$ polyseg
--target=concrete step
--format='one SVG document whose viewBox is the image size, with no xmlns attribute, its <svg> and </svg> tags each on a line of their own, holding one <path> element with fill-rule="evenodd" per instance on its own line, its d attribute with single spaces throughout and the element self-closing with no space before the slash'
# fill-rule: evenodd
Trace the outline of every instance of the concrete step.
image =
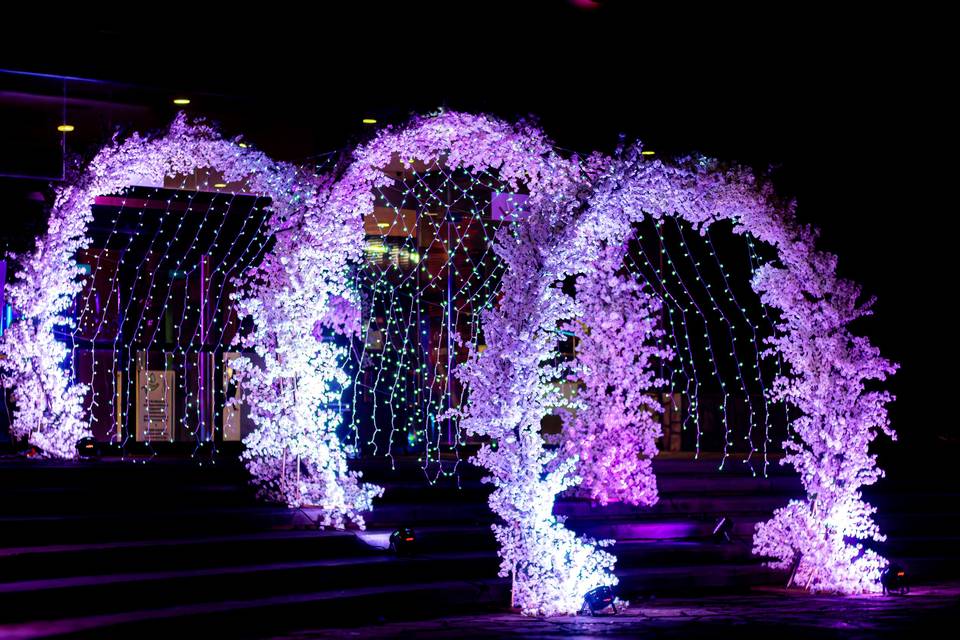
<svg viewBox="0 0 960 640">
<path fill-rule="evenodd" d="M 645 541 L 619 541 L 607 549 L 617 557 L 617 568 L 626 569 L 678 566 L 756 564 L 762 563 L 762 559 L 752 555 L 750 543 L 741 541 L 720 544 L 701 541 L 672 541 L 649 540 Z"/>
<path fill-rule="evenodd" d="M 662 496 L 658 502 L 651 506 L 636 506 L 624 503 L 614 503 L 603 506 L 584 500 L 561 498 L 555 503 L 554 514 L 575 518 L 618 518 L 622 517 L 645 518 L 659 518 L 665 515 L 689 514 L 715 516 L 731 515 L 739 513 L 756 513 L 769 514 L 779 507 L 786 505 L 792 496 L 777 494 L 702 494 L 696 495 L 684 495 Z"/>
<path fill-rule="evenodd" d="M 498 560 L 494 552 L 425 554 L 406 558 L 381 553 L 364 557 L 330 558 L 317 560 L 142 572 L 118 572 L 107 575 L 85 575 L 0 583 L 0 595 L 5 605 L 0 611 L 0 620 L 5 623 L 32 620 L 47 620 L 83 615 L 116 613 L 137 610 L 147 606 L 152 608 L 235 599 L 262 598 L 313 591 L 317 589 L 347 589 L 396 584 L 421 584 L 459 580 L 482 580 L 497 575 Z"/>
<path fill-rule="evenodd" d="M 365 543 L 352 532 L 279 531 L 206 537 L 151 539 L 115 542 L 79 543 L 0 548 L 0 580 L 7 582 L 21 580 L 80 575 L 102 575 L 118 572 L 135 572 L 228 566 L 244 561 L 254 563 L 281 562 L 326 558 L 366 556 L 376 553 L 376 549 Z"/>
<path fill-rule="evenodd" d="M 365 515 L 365 519 L 369 527 L 378 528 L 394 528 L 406 526 L 415 527 L 445 525 L 488 525 L 495 521 L 495 517 L 485 502 L 473 503 L 400 503 L 381 505 Z"/>
<path fill-rule="evenodd" d="M 103 513 L 91 512 L 60 515 L 55 511 L 42 515 L 0 516 L 0 547 L 77 542 L 95 542 L 163 538 L 184 538 L 193 536 L 260 532 L 280 529 L 315 528 L 313 521 L 301 512 L 281 507 L 260 504 L 251 506 L 237 507 L 171 508 L 167 510 L 114 511 Z"/>
<path fill-rule="evenodd" d="M 623 568 L 615 571 L 619 579 L 618 592 L 624 599 L 634 599 L 655 596 L 680 595 L 694 595 L 722 591 L 726 593 L 745 592 L 754 587 L 781 585 L 786 583 L 788 573 L 773 570 L 757 562 L 739 564 L 729 564 Z"/>
<path fill-rule="evenodd" d="M 571 518 L 566 523 L 570 528 L 579 533 L 600 539 L 631 540 L 704 540 L 710 537 L 716 525 L 716 518 L 705 518 L 617 519 L 593 518 L 589 519 Z M 733 517 L 732 537 L 744 540 L 752 537 L 756 523 L 767 518 L 766 516 L 753 515 L 742 517 Z"/>
<path fill-rule="evenodd" d="M 63 615 L 45 619 L 0 623 L 0 637 L 28 639 L 67 635 L 72 638 L 130 637 L 145 638 L 166 638 L 203 629 L 214 629 L 225 636 L 256 637 L 275 634 L 281 630 L 332 625 L 345 625 L 359 621 L 401 620 L 501 610 L 509 604 L 510 582 L 504 578 L 423 583 L 391 584 L 353 588 L 338 588 L 272 596 L 185 603 L 166 607 L 151 606 L 150 602 L 129 611 L 100 614 L 84 611 L 71 616 Z"/>
<path fill-rule="evenodd" d="M 145 510 L 215 507 L 213 508 L 256 505 L 255 493 L 252 489 L 241 485 L 152 486 L 111 487 L 75 485 L 63 488 L 49 487 L 22 487 L 15 491 L 8 491 L 0 496 L 3 515 L 10 516 L 54 513 L 65 515 L 116 512 L 133 512 Z"/>
</svg>

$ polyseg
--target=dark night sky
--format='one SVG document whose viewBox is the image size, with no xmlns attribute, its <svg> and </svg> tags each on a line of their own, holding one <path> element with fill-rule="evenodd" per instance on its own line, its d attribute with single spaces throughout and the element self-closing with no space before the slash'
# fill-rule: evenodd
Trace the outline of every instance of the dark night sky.
<svg viewBox="0 0 960 640">
<path fill-rule="evenodd" d="M 173 114 L 169 94 L 190 94 L 194 111 L 220 119 L 229 133 L 243 132 L 267 150 L 290 160 L 341 147 L 363 133 L 359 119 L 371 114 L 386 122 L 440 106 L 512 116 L 534 114 L 561 147 L 611 151 L 621 133 L 643 140 L 664 155 L 694 150 L 763 167 L 778 164 L 778 181 L 785 194 L 798 198 L 800 218 L 822 228 L 822 247 L 840 255 L 840 271 L 879 297 L 875 317 L 858 326 L 904 367 L 892 386 L 900 397 L 895 415 L 900 429 L 925 439 L 932 431 L 958 433 L 950 397 L 955 347 L 948 337 L 953 247 L 951 210 L 939 202 L 948 178 L 937 149 L 947 149 L 948 73 L 943 17 L 892 12 L 849 12 L 735 14 L 684 6 L 671 15 L 648 9 L 654 3 L 618 2 L 588 12 L 560 2 L 324 3 L 304 14 L 290 7 L 238 9 L 230 13 L 166 5 L 148 20 L 79 14 L 67 20 L 24 20 L 7 38 L 1 67 L 105 79 L 153 87 L 116 91 L 126 99 L 155 101 L 158 123 Z"/>
</svg>

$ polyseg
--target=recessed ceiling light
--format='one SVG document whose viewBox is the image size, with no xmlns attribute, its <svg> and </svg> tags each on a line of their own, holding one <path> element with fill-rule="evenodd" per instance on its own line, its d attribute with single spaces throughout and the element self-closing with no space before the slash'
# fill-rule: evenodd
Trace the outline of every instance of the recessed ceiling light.
<svg viewBox="0 0 960 640">
<path fill-rule="evenodd" d="M 367 125 L 376 124 L 377 120 L 373 118 L 364 118 L 362 121 L 363 124 L 369 124 Z"/>
<path fill-rule="evenodd" d="M 244 143 L 245 142 L 240 142 L 239 145 L 242 148 L 248 148 L 248 144 Z"/>
<path fill-rule="evenodd" d="M 57 127 L 58 132 L 70 132 L 74 131 L 75 127 L 73 125 L 67 124 L 62 124 Z"/>
<path fill-rule="evenodd" d="M 226 188 L 228 184 L 224 183 L 216 183 L 212 186 L 214 186 L 214 188 Z"/>
<path fill-rule="evenodd" d="M 642 150 L 640 155 L 647 156 L 651 156 L 655 155 L 655 151 L 646 150 Z"/>
<path fill-rule="evenodd" d="M 179 105 L 189 105 L 191 101 L 187 98 L 175 98 L 173 101 L 174 104 Z"/>
<path fill-rule="evenodd" d="M 387 222 L 378 222 L 378 227 L 382 229 L 387 228 L 391 226 L 391 224 Z"/>
</svg>

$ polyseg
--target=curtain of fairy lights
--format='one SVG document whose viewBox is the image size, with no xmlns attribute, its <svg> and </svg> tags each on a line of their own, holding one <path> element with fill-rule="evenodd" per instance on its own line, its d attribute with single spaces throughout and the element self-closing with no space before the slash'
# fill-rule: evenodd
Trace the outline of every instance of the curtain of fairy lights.
<svg viewBox="0 0 960 640">
<path fill-rule="evenodd" d="M 503 265 L 491 247 L 494 231 L 503 223 L 516 227 L 523 214 L 523 196 L 509 195 L 493 173 L 422 167 L 392 174 L 393 185 L 375 189 L 376 211 L 365 222 L 366 260 L 356 277 L 363 303 L 363 340 L 354 348 L 351 433 L 355 446 L 369 455 L 415 454 L 430 482 L 456 474 L 465 442 L 455 418 L 437 419 L 438 415 L 464 403 L 466 390 L 451 373 L 464 356 L 463 343 L 483 344 L 478 312 L 496 301 Z M 779 361 L 762 358 L 764 339 L 773 333 L 769 311 L 750 287 L 751 277 L 766 257 L 749 235 L 739 237 L 720 225 L 701 234 L 680 218 L 637 223 L 623 263 L 626 271 L 662 302 L 660 347 L 668 346 L 676 357 L 660 362 L 668 419 L 681 422 L 679 449 L 722 452 L 721 470 L 734 454 L 753 474 L 768 472 L 771 453 L 780 453 L 786 421 L 784 404 L 771 402 L 767 391 L 774 376 L 783 371 Z"/>
<path fill-rule="evenodd" d="M 749 285 L 763 259 L 751 235 L 733 235 L 729 224 L 717 224 L 700 232 L 679 217 L 668 216 L 658 220 L 649 219 L 633 224 L 633 233 L 624 258 L 625 270 L 661 302 L 660 323 L 662 334 L 655 339 L 659 347 L 669 349 L 674 357 L 660 361 L 668 429 L 661 447 L 694 451 L 698 457 L 702 450 L 723 452 L 719 467 L 723 470 L 729 457 L 736 455 L 754 475 L 768 473 L 771 452 L 782 452 L 780 444 L 785 437 L 785 406 L 770 400 L 768 391 L 775 376 L 782 374 L 782 361 L 763 357 L 765 339 L 774 333 L 770 312 Z M 669 432 L 669 422 L 680 422 L 679 434 Z M 679 435 L 680 442 L 668 440 Z"/>
<path fill-rule="evenodd" d="M 354 350 L 351 434 L 356 446 L 370 455 L 416 455 L 429 482 L 457 474 L 465 439 L 455 417 L 437 418 L 464 403 L 465 390 L 452 373 L 464 356 L 463 344 L 477 345 L 481 338 L 479 311 L 494 304 L 504 266 L 491 246 L 495 232 L 503 225 L 516 226 L 523 215 L 523 195 L 511 193 L 492 171 L 449 170 L 445 165 L 415 163 L 412 168 L 390 172 L 392 183 L 375 189 L 375 210 L 365 221 L 366 255 L 356 277 L 363 305 L 363 339 Z"/>
<path fill-rule="evenodd" d="M 97 198 L 90 230 L 91 245 L 78 253 L 77 260 L 90 275 L 75 302 L 76 327 L 60 336 L 70 347 L 69 366 L 74 379 L 89 386 L 82 406 L 91 431 L 100 438 L 126 446 L 132 438 L 146 443 L 183 441 L 214 445 L 222 436 L 225 385 L 219 383 L 224 374 L 224 357 L 240 324 L 230 300 L 234 280 L 259 261 L 270 244 L 266 198 L 186 188 L 186 179 L 174 188 L 133 188 L 118 196 Z M 138 413 L 139 394 L 152 389 L 166 400 L 147 410 L 146 420 Z"/>
</svg>

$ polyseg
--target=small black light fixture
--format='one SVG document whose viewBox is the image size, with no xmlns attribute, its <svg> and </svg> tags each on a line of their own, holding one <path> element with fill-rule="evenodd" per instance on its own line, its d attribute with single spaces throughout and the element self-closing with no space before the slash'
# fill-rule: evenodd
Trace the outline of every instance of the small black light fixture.
<svg viewBox="0 0 960 640">
<path fill-rule="evenodd" d="M 734 524 L 731 518 L 724 516 L 717 521 L 711 535 L 712 541 L 716 543 L 728 543 L 732 542 L 731 536 L 732 534 Z"/>
<path fill-rule="evenodd" d="M 612 608 L 614 614 L 617 613 L 615 594 L 611 586 L 600 586 L 586 593 L 584 597 L 584 604 L 580 611 L 588 610 L 591 616 L 609 607 Z"/>
<path fill-rule="evenodd" d="M 100 457 L 100 447 L 98 442 L 91 436 L 86 436 L 77 441 L 76 447 L 79 458 L 84 459 L 94 459 Z"/>
<path fill-rule="evenodd" d="M 407 555 L 413 553 L 416 543 L 416 536 L 413 529 L 405 527 L 395 530 L 391 535 L 389 549 L 393 552 L 399 555 Z"/>
<path fill-rule="evenodd" d="M 905 595 L 909 593 L 910 589 L 909 581 L 906 570 L 903 566 L 892 563 L 881 573 L 881 583 L 884 595 L 893 594 Z"/>
</svg>

